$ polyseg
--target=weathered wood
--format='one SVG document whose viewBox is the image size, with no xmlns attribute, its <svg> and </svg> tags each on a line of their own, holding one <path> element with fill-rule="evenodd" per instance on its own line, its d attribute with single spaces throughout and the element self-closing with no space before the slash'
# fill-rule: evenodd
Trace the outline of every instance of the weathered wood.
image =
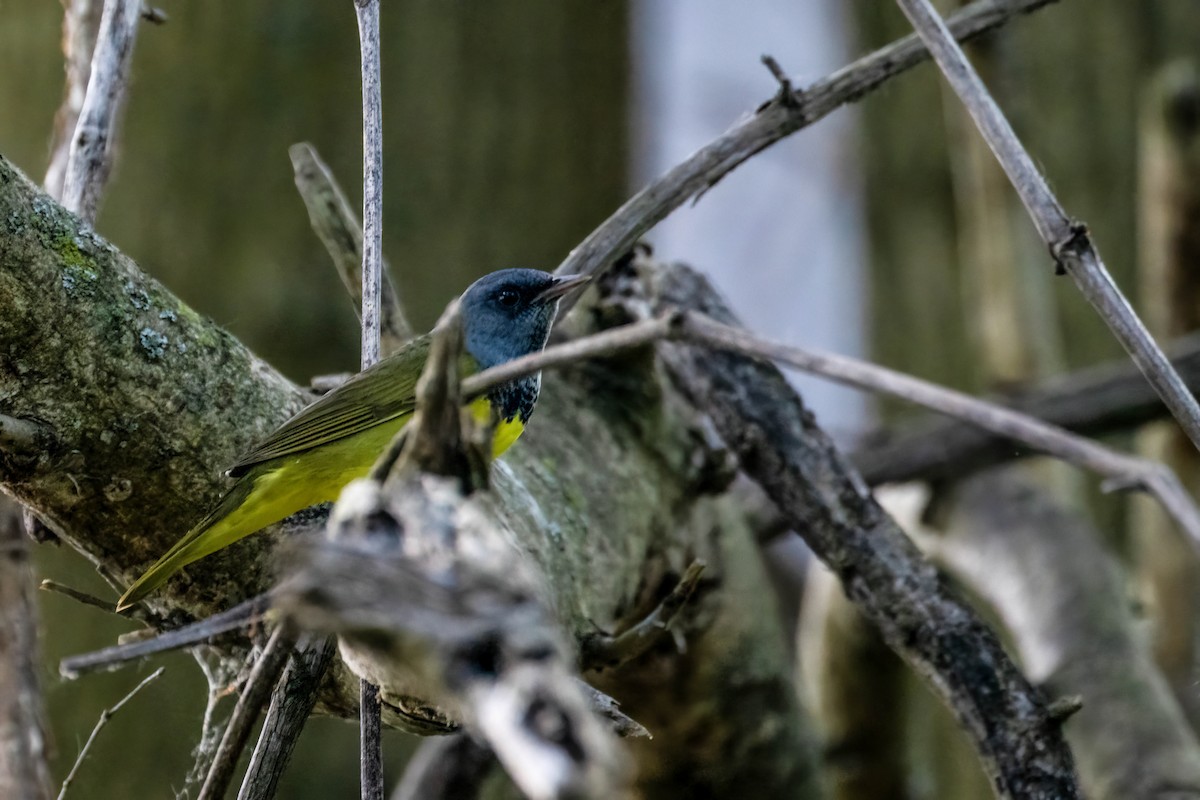
<svg viewBox="0 0 1200 800">
<path fill-rule="evenodd" d="M 762 797 L 818 796 L 811 744 L 790 678 L 790 667 L 750 523 L 725 488 L 733 470 L 695 409 L 661 384 L 653 359 L 637 354 L 545 376 L 542 398 L 526 436 L 492 471 L 494 516 L 510 531 L 512 542 L 545 579 L 548 602 L 571 640 L 600 631 L 616 634 L 651 611 L 697 557 L 709 565 L 679 628 L 689 646 L 681 655 L 667 641 L 635 661 L 593 680 L 655 735 L 631 745 L 646 796 L 678 796 L 681 786 L 695 792 L 724 795 L 753 777 Z M 0 413 L 37 422 L 51 432 L 56 447 L 24 458 L 0 450 L 0 480 L 103 569 L 126 581 L 166 548 L 220 489 L 217 471 L 301 404 L 306 396 L 217 327 L 199 317 L 0 159 L 0 334 Z M 151 601 L 164 613 L 206 614 L 265 588 L 272 536 L 259 534 L 190 567 Z M 319 710 L 353 716 L 357 687 L 343 671 L 338 685 L 322 695 Z M 396 726 L 404 721 L 385 706 L 385 721 Z"/>
<path fill-rule="evenodd" d="M 859 476 L 851 469 L 776 368 L 740 356 L 679 345 L 663 346 L 664 361 L 675 385 L 709 414 L 715 427 L 751 478 L 759 483 L 817 555 L 835 572 L 849 597 L 879 629 L 885 641 L 932 687 L 970 735 L 998 797 L 1080 797 L 1072 756 L 1038 692 L 1007 657 L 996 636 L 944 582 L 892 519 L 880 508 Z M 696 308 L 718 319 L 730 316 L 701 276 L 681 269 L 663 275 L 655 297 L 658 304 Z"/>
<path fill-rule="evenodd" d="M 1064 729 L 1077 758 L 1086 795 L 1097 800 L 1200 797 L 1200 746 L 1172 697 L 1169 686 L 1155 667 L 1130 609 L 1119 567 L 1102 546 L 1098 532 L 1078 515 L 1061 508 L 1021 481 L 989 473 L 956 486 L 954 508 L 926 541 L 933 556 L 990 605 L 1000 617 L 1031 680 L 1044 687 L 1051 699 L 1079 694 L 1083 708 L 1065 722 Z"/>
<path fill-rule="evenodd" d="M 48 747 L 38 669 L 37 627 L 33 599 L 33 581 L 27 537 L 23 533 L 19 508 L 7 497 L 0 493 L 0 796 L 12 800 L 48 800 L 51 795 L 47 763 Z"/>
</svg>

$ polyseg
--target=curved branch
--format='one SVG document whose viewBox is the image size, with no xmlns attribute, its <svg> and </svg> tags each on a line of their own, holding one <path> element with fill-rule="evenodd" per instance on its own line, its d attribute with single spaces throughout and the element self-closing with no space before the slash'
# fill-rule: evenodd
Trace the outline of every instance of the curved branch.
<svg viewBox="0 0 1200 800">
<path fill-rule="evenodd" d="M 843 105 L 856 101 L 893 77 L 928 59 L 929 53 L 914 34 L 888 45 L 800 91 L 780 94 L 761 105 L 749 119 L 734 126 L 633 196 L 570 253 L 557 269 L 556 274 L 597 274 L 634 246 L 634 242 L 689 199 L 707 190 L 747 160 L 784 138 L 816 122 Z M 948 22 L 954 36 L 965 41 L 997 28 L 1017 15 L 1031 13 L 1057 0 L 979 0 L 951 17 Z M 563 298 L 560 306 L 564 315 L 579 300 L 580 291 Z"/>
</svg>

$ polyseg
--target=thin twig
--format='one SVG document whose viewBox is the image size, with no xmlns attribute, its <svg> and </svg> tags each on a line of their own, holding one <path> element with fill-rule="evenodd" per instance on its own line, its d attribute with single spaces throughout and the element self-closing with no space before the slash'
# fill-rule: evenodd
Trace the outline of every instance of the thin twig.
<svg viewBox="0 0 1200 800">
<path fill-rule="evenodd" d="M 135 686 L 129 693 L 113 706 L 104 710 L 80 751 L 74 764 L 63 782 L 58 795 L 58 800 L 62 800 L 73 782 L 90 748 L 101 730 L 116 713 L 147 685 L 163 674 L 165 667 L 160 667 Z"/>
<path fill-rule="evenodd" d="M 128 618 L 133 615 L 134 609 L 130 608 L 120 612 L 116 611 L 112 602 L 104 600 L 95 596 L 49 579 L 43 579 L 38 586 L 40 590 L 52 592 L 69 598 L 84 605 L 94 607 L 109 613 Z"/>
<path fill-rule="evenodd" d="M 380 359 L 380 278 L 382 270 L 382 106 L 380 65 L 379 0 L 354 0 L 360 38 L 363 111 L 363 243 L 361 328 L 362 332 L 361 367 L 365 370 Z M 384 791 L 380 728 L 380 705 L 378 688 L 363 679 L 360 683 L 360 762 L 361 796 L 363 800 L 383 800 Z"/>
<path fill-rule="evenodd" d="M 346 289 L 353 301 L 356 315 L 361 317 L 362 295 L 363 233 L 359 218 L 328 167 L 310 143 L 298 143 L 289 148 L 295 183 L 308 211 L 312 228 L 325 246 Z M 394 352 L 413 337 L 413 331 L 403 311 L 385 259 L 383 259 L 380 288 L 381 346 L 383 354 Z"/>
<path fill-rule="evenodd" d="M 570 364 L 581 359 L 612 354 L 663 339 L 685 340 L 781 363 L 862 390 L 892 395 L 962 420 L 1104 476 L 1110 488 L 1143 489 L 1154 495 L 1199 549 L 1200 545 L 1200 511 L 1170 470 L 1159 464 L 1119 452 L 1016 411 L 891 370 L 844 356 L 814 351 L 764 340 L 740 328 L 721 324 L 698 313 L 677 311 L 557 345 L 466 378 L 461 386 L 464 398 L 473 398 L 496 386 L 543 369 Z"/>
<path fill-rule="evenodd" d="M 182 789 L 176 794 L 191 798 L 194 792 L 198 792 L 207 776 L 221 743 L 224 732 L 236 703 L 233 697 L 233 691 L 251 666 L 233 657 L 220 653 L 214 648 L 198 648 L 190 653 L 204 676 L 207 686 L 205 706 L 202 716 L 200 735 L 192 751 L 193 762 L 185 776 Z"/>
<path fill-rule="evenodd" d="M 151 639 L 109 647 L 101 650 L 64 659 L 60 662 L 59 671 L 64 678 L 73 679 L 87 673 L 100 670 L 111 671 L 129 662 L 155 654 L 193 646 L 211 641 L 215 637 L 244 628 L 262 621 L 270 605 L 270 594 L 264 594 L 246 601 L 234 607 L 178 629 L 169 631 Z"/>
<path fill-rule="evenodd" d="M 691 563 L 674 588 L 653 611 L 637 623 L 618 635 L 598 635 L 590 637 L 581 644 L 582 669 L 613 669 L 631 661 L 648 651 L 667 634 L 679 613 L 687 603 L 698 584 L 706 564 L 700 559 Z"/>
<path fill-rule="evenodd" d="M 1125 357 L 1039 382 L 1012 395 L 993 398 L 996 403 L 1089 438 L 1132 430 L 1146 423 L 1166 417 L 1170 413 L 1134 364 Z M 935 418 L 916 423 L 897 431 L 887 429 L 867 436 L 850 457 L 870 485 L 915 480 L 941 480 L 1034 454 L 1031 450 L 1014 447 L 1012 441 L 951 418 Z M 1193 392 L 1200 392 L 1200 334 L 1179 339 L 1167 347 L 1173 364 Z"/>
<path fill-rule="evenodd" d="M 1071 277 L 1161 397 L 1196 448 L 1200 448 L 1200 404 L 1190 392 L 1109 275 L 1083 224 L 1069 217 L 1046 182 L 938 14 L 927 0 L 897 0 L 951 85 L 967 109 L 1020 196 L 1037 229 L 1057 263 Z"/>
<path fill-rule="evenodd" d="M 812 84 L 806 91 L 794 91 L 788 104 L 774 99 L 764 103 L 750 119 L 739 123 L 638 192 L 575 248 L 556 270 L 556 274 L 598 274 L 629 249 L 643 235 L 691 197 L 706 190 L 757 153 L 788 136 L 816 122 L 843 105 L 858 100 L 894 76 L 928 59 L 929 53 L 914 34 L 891 44 Z M 1015 15 L 1033 12 L 1057 0 L 979 0 L 951 17 L 950 26 L 955 36 L 966 41 L 1005 23 Z M 581 293 L 576 291 L 560 302 L 560 319 L 573 307 Z"/>
<path fill-rule="evenodd" d="M 62 194 L 62 204 L 89 223 L 94 222 L 100 198 L 110 173 L 115 148 L 116 132 L 128 85 L 132 55 L 141 13 L 141 0 L 106 0 L 92 58 L 87 91 L 72 139 Z"/>
<path fill-rule="evenodd" d="M 380 278 L 382 271 L 382 107 L 380 73 L 379 0 L 354 0 L 360 36 L 363 110 L 363 251 L 362 274 L 362 337 L 361 366 L 364 370 L 380 359 Z"/>
<path fill-rule="evenodd" d="M 1104 476 L 1112 488 L 1143 488 L 1156 497 L 1195 544 L 1200 548 L 1200 511 L 1170 470 L 1162 465 L 1119 452 L 1036 419 L 950 389 L 875 365 L 838 355 L 816 352 L 759 339 L 743 330 L 689 312 L 684 324 L 685 338 L 712 346 L 782 363 L 863 390 L 888 394 L 963 420 Z"/>
<path fill-rule="evenodd" d="M 260 712 L 283 669 L 296 641 L 296 637 L 287 624 L 281 624 L 275 629 L 254 666 L 227 725 L 197 800 L 219 800 L 225 796 L 238 761 Z"/>
<path fill-rule="evenodd" d="M 290 760 L 296 743 L 316 703 L 324 676 L 332 662 L 337 650 L 336 640 L 331 636 L 313 641 L 301 642 L 291 654 L 286 670 L 273 691 L 270 705 L 238 795 L 238 800 L 271 800 L 275 797 L 279 782 Z"/>
</svg>

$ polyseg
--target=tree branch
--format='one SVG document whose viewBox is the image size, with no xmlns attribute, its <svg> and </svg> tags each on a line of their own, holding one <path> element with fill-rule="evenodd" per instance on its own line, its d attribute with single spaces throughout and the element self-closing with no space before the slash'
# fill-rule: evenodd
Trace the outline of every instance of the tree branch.
<svg viewBox="0 0 1200 800">
<path fill-rule="evenodd" d="M 380 278 L 382 270 L 382 109 L 379 40 L 380 0 L 355 0 L 361 47 L 364 149 L 363 194 L 363 241 L 361 329 L 362 333 L 361 368 L 365 369 L 378 361 L 380 356 Z M 361 796 L 363 800 L 383 800 L 384 795 L 380 721 L 381 712 L 378 688 L 364 681 L 360 685 Z"/>
<path fill-rule="evenodd" d="M 1072 757 L 1044 701 L 1010 661 L 997 638 L 947 586 L 897 526 L 877 505 L 864 483 L 848 467 L 775 368 L 736 355 L 683 345 L 663 347 L 663 360 L 677 386 L 708 410 L 716 429 L 738 457 L 743 469 L 760 484 L 814 551 L 838 575 L 848 595 L 879 628 L 885 640 L 924 679 L 953 712 L 971 738 L 999 797 L 1080 797 Z M 656 307 L 689 306 L 728 321 L 729 314 L 700 275 L 679 270 L 664 274 Z"/>
<path fill-rule="evenodd" d="M 111 671 L 134 661 L 153 655 L 212 642 L 220 636 L 260 623 L 265 619 L 270 604 L 268 595 L 261 595 L 195 622 L 148 639 L 112 646 L 95 652 L 67 658 L 60 662 L 59 671 L 64 678 L 74 679 L 92 671 Z"/>
<path fill-rule="evenodd" d="M 123 109 L 134 45 L 141 14 L 141 0 L 105 0 L 92 59 L 87 91 L 72 138 L 62 193 L 62 204 L 90 223 L 94 222 L 102 193 L 111 171 L 119 117 Z"/>
<path fill-rule="evenodd" d="M 50 796 L 50 778 L 47 766 L 47 741 L 43 704 L 38 673 L 37 627 L 27 538 L 22 533 L 19 508 L 5 494 L 0 494 L 0 796 L 14 800 L 47 800 Z"/>
<path fill-rule="evenodd" d="M 82 747 L 71 769 L 63 782 L 57 800 L 64 800 L 67 792 L 74 780 L 93 743 L 102 729 L 116 713 L 147 685 L 155 680 L 163 674 L 165 667 L 160 667 L 137 684 L 133 689 L 114 705 L 104 710 L 101 715 L 88 738 Z"/>
<path fill-rule="evenodd" d="M 1200 746 L 1147 651 L 1142 623 L 1131 615 L 1126 579 L 1103 547 L 1099 533 L 1078 515 L 1064 510 L 1024 482 L 989 473 L 965 481 L 935 503 L 935 530 L 913 530 L 935 559 L 993 608 L 1002 621 L 1028 674 L 1053 697 L 1082 695 L 1083 707 L 1064 727 L 1077 758 L 1086 795 L 1097 800 L 1200 796 Z"/>
<path fill-rule="evenodd" d="M 891 78 L 926 60 L 930 56 L 916 35 L 911 35 L 889 45 L 820 80 L 805 90 L 767 100 L 749 120 L 739 123 L 637 193 L 576 247 L 556 270 L 556 274 L 596 274 L 606 269 L 619 257 L 630 250 L 638 239 L 691 197 L 708 189 L 751 157 L 784 138 L 816 122 L 843 105 L 858 100 Z M 951 17 L 949 23 L 954 35 L 965 41 L 999 27 L 1018 14 L 1032 13 L 1056 0 L 980 0 Z M 580 292 L 575 292 L 560 301 L 561 317 L 577 303 Z"/>
<path fill-rule="evenodd" d="M 995 398 L 994 403 L 1084 436 L 1095 437 L 1136 428 L 1148 422 L 1170 416 L 1168 410 L 1134 364 L 1122 358 L 1037 383 L 1010 396 Z M 962 477 L 965 473 L 1037 453 L 1008 438 L 992 434 L 962 420 L 925 418 L 900 431 L 885 431 L 869 436 L 852 455 L 852 459 L 870 485 L 917 480 L 936 481 Z M 1192 392 L 1200 391 L 1200 334 L 1181 338 L 1167 347 L 1175 367 Z"/>
<path fill-rule="evenodd" d="M 897 0 L 951 85 L 968 110 L 1020 196 L 1056 263 L 1072 278 L 1161 397 L 1192 442 L 1200 449 L 1200 407 L 1113 281 L 1093 245 L 1086 227 L 1068 216 L 973 69 L 940 16 L 927 0 Z"/>
<path fill-rule="evenodd" d="M 261 711 L 285 666 L 296 641 L 295 636 L 286 624 L 277 626 L 257 659 L 226 727 L 219 746 L 197 800 L 221 800 L 225 795 L 242 752 Z"/>
<path fill-rule="evenodd" d="M 328 166 L 323 162 L 311 143 L 298 143 L 289 148 L 296 186 L 307 208 L 311 226 L 326 248 L 337 272 L 354 303 L 356 315 L 361 319 L 362 295 L 363 233 L 361 223 Z M 381 331 L 381 349 L 384 355 L 395 351 L 414 335 L 405 315 L 385 260 L 381 266 L 380 299 Z"/>
<path fill-rule="evenodd" d="M 264 723 L 238 795 L 238 800 L 272 800 L 276 795 L 278 783 L 287 767 L 298 739 L 317 701 L 323 679 L 333 661 L 337 650 L 336 643 L 332 638 L 326 637 L 315 641 L 302 641 L 292 652 L 283 675 L 274 689 Z"/>
<path fill-rule="evenodd" d="M 63 99 L 55 117 L 50 159 L 43 185 L 48 194 L 57 199 L 61 199 L 73 137 L 86 95 L 91 69 L 91 62 L 104 0 L 65 0 L 62 44 L 66 75 Z"/>
</svg>

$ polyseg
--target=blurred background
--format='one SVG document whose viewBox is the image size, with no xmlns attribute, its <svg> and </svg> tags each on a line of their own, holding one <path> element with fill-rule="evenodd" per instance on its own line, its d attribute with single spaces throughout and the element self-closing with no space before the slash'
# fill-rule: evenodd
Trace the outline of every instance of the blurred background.
<svg viewBox="0 0 1200 800">
<path fill-rule="evenodd" d="M 415 327 L 426 329 L 453 295 L 482 273 L 513 264 L 551 269 L 631 193 L 751 112 L 777 89 L 758 57 L 773 54 L 800 86 L 909 31 L 895 4 L 878 0 L 754 0 L 737 4 L 714 0 L 536 0 L 499 4 L 388 0 L 382 9 L 385 116 L 385 251 Z M 1119 349 L 1067 279 L 1054 279 L 1049 258 L 934 69 L 926 65 L 759 156 L 651 233 L 658 256 L 687 261 L 713 276 L 751 327 L 778 338 L 857 355 L 974 392 L 1003 388 L 1119 354 Z M 229 329 L 294 380 L 355 367 L 358 343 L 356 317 L 295 192 L 286 148 L 297 141 L 313 142 L 353 199 L 359 197 L 361 145 L 357 31 L 350 2 L 188 3 L 160 0 L 169 22 L 140 30 L 120 155 L 96 228 L 187 302 Z M 970 53 L 1069 211 L 1090 224 L 1115 279 L 1139 298 L 1139 151 L 1153 118 L 1154 83 L 1175 59 L 1200 53 L 1200 13 L 1193 0 L 1066 0 L 1012 25 Z M 161 662 L 169 669 L 108 725 L 78 779 L 77 798 L 169 797 L 188 767 L 203 705 L 204 679 L 187 656 L 68 683 L 56 676 L 60 657 L 107 645 L 128 626 L 61 597 L 42 594 L 45 677 L 60 781 L 100 713 Z M 63 83 L 60 6 L 46 0 L 0 0 L 0 151 L 40 182 Z M 907 796 L 958 799 L 990 796 L 951 723 L 934 712 L 909 714 L 913 734 Z M 355 796 L 357 729 L 348 723 L 316 719 L 307 730 L 281 796 L 290 798 Z M 849 445 L 880 421 L 896 423 L 912 411 L 806 380 L 800 384 L 825 427 Z M 107 588 L 71 553 L 42 546 L 37 552 L 40 574 L 106 596 Z M 1086 503 L 1119 552 L 1128 550 L 1123 504 L 1098 498 L 1089 483 Z M 393 776 L 412 742 L 398 733 L 386 742 Z M 912 706 L 929 712 L 931 704 L 914 684 Z M 804 556 L 793 549 L 775 556 L 796 566 Z M 1180 332 L 1164 321 L 1158 335 Z"/>
</svg>

